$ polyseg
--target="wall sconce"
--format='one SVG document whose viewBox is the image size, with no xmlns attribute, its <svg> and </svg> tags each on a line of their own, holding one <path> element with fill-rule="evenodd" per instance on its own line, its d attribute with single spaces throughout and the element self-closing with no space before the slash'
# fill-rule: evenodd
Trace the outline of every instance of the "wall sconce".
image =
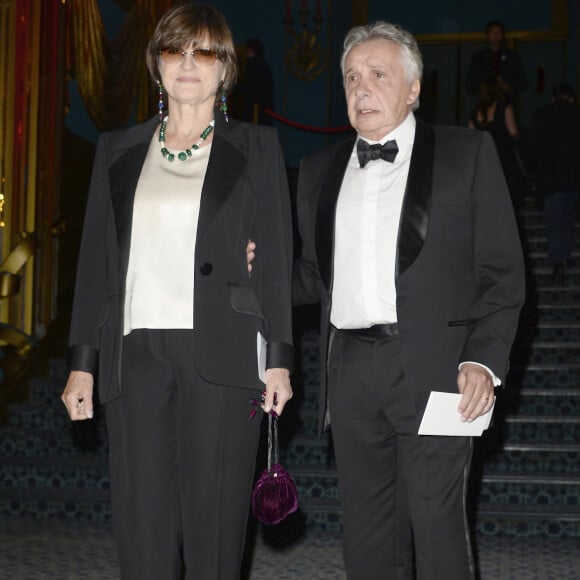
<svg viewBox="0 0 580 580">
<path fill-rule="evenodd" d="M 326 66 L 326 52 L 323 48 L 318 37 L 323 20 L 321 10 L 321 0 L 316 0 L 316 6 L 315 13 L 312 18 L 313 22 L 313 31 L 308 29 L 308 17 L 310 13 L 307 6 L 309 0 L 301 0 L 301 6 L 299 10 L 299 30 L 294 30 L 294 20 L 292 16 L 292 0 L 285 0 L 285 15 L 284 22 L 286 26 L 286 33 L 292 38 L 292 45 L 286 53 L 286 63 L 290 72 L 296 77 L 302 80 L 313 80 L 321 74 Z"/>
</svg>

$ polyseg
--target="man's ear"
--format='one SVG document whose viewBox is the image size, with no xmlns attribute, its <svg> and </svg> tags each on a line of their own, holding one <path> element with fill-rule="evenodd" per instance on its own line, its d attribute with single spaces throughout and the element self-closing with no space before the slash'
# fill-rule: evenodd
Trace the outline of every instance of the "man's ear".
<svg viewBox="0 0 580 580">
<path fill-rule="evenodd" d="M 407 105 L 412 105 L 418 99 L 420 92 L 421 88 L 421 84 L 419 79 L 415 79 L 411 84 L 410 91 L 407 101 Z"/>
</svg>

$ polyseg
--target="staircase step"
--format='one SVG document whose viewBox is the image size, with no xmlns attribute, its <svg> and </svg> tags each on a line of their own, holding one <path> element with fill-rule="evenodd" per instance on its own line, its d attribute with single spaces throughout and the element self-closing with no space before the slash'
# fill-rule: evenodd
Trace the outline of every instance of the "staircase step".
<svg viewBox="0 0 580 580">
<path fill-rule="evenodd" d="M 304 514 L 305 518 L 306 527 L 311 530 L 328 531 L 338 531 L 342 530 L 341 509 L 339 499 L 323 501 L 307 498 L 299 498 L 299 510 Z"/>
<path fill-rule="evenodd" d="M 526 388 L 580 388 L 580 363 L 572 364 L 554 364 L 550 363 L 536 364 L 529 364 L 522 367 L 521 364 L 514 363 L 506 380 L 508 390 L 511 385 L 522 385 Z"/>
<path fill-rule="evenodd" d="M 96 489 L 107 490 L 110 486 L 107 462 L 100 458 L 61 458 L 56 463 L 52 457 L 38 458 L 33 458 L 21 456 L 13 456 L 8 458 L 0 457 L 0 487 L 25 488 L 41 488 L 88 490 Z"/>
<path fill-rule="evenodd" d="M 500 451 L 489 453 L 486 457 L 478 459 L 483 463 L 483 469 L 490 472 L 507 473 L 525 473 L 533 475 L 559 475 L 563 474 L 580 476 L 580 444 L 542 444 L 524 443 L 520 444 L 514 443 L 508 443 L 503 445 Z"/>
<path fill-rule="evenodd" d="M 282 464 L 288 469 L 292 469 L 296 467 L 320 467 L 327 466 L 332 459 L 333 454 L 328 436 L 321 439 L 314 437 L 298 436 L 293 439 L 291 445 L 286 449 L 280 449 L 280 456 Z"/>
<path fill-rule="evenodd" d="M 480 502 L 477 509 L 477 531 L 486 536 L 531 538 L 538 537 L 558 539 L 563 538 L 580 538 L 580 513 L 570 513 L 568 509 L 559 509 L 553 506 L 528 506 L 520 505 L 515 509 L 503 505 L 489 504 Z"/>
<path fill-rule="evenodd" d="M 538 230 L 535 234 L 527 235 L 525 240 L 526 250 L 529 252 L 547 252 L 547 235 L 543 234 Z M 573 247 L 576 251 L 580 250 L 580 229 L 578 228 L 576 229 L 577 235 L 573 242 Z"/>
<path fill-rule="evenodd" d="M 45 406 L 40 404 L 32 403 L 19 403 L 10 406 L 10 412 L 8 418 L 8 426 L 26 429 L 34 429 L 61 430 L 65 432 L 71 427 L 71 422 L 64 406 L 64 405 Z M 105 429 L 104 421 L 97 421 L 98 428 L 104 433 Z"/>
<path fill-rule="evenodd" d="M 514 416 L 508 416 L 502 426 L 505 436 L 505 441 L 511 443 L 575 443 L 580 441 L 580 417 L 540 416 L 531 416 L 516 415 Z"/>
<path fill-rule="evenodd" d="M 533 274 L 538 286 L 543 288 L 552 287 L 556 290 L 565 290 L 568 288 L 574 289 L 580 285 L 580 267 L 576 266 L 567 268 L 565 279 L 565 284 L 556 286 L 552 284 L 553 267 L 542 265 L 540 266 L 533 266 L 532 269 Z"/>
<path fill-rule="evenodd" d="M 304 499 L 322 501 L 329 501 L 337 502 L 339 497 L 338 492 L 338 477 L 335 467 L 322 468 L 322 467 L 316 469 L 301 467 L 294 467 L 289 472 L 294 479 L 300 500 Z"/>
<path fill-rule="evenodd" d="M 485 504 L 500 504 L 504 506 L 548 506 L 566 510 L 572 515 L 580 519 L 580 476 L 563 474 L 553 475 L 542 475 L 525 473 L 515 474 L 487 474 L 483 476 L 479 493 L 479 501 Z"/>
<path fill-rule="evenodd" d="M 301 419 L 301 423 L 299 431 L 299 435 L 302 437 L 314 438 L 317 437 L 318 431 L 318 413 L 314 411 L 302 410 L 300 414 Z"/>
<path fill-rule="evenodd" d="M 553 389 L 530 389 L 512 390 L 508 389 L 505 393 L 506 401 L 506 407 L 510 409 L 510 412 L 517 412 L 523 415 L 547 415 L 567 417 L 572 416 L 580 417 L 580 389 Z"/>
<path fill-rule="evenodd" d="M 86 457 L 90 456 L 107 457 L 108 451 L 105 440 L 100 432 L 90 423 L 72 423 L 69 429 L 52 431 L 36 429 L 36 430 L 11 427 L 4 429 L 0 441 L 0 456 L 53 457 Z"/>
<path fill-rule="evenodd" d="M 533 337 L 540 343 L 553 342 L 558 343 L 575 342 L 576 344 L 580 343 L 580 320 L 578 321 L 543 321 L 536 323 L 520 326 L 520 334 Z"/>
<path fill-rule="evenodd" d="M 523 353 L 516 348 L 513 353 L 513 360 L 518 363 L 522 356 L 525 356 L 525 362 L 532 365 L 537 364 L 561 364 L 565 365 L 578 363 L 580 350 L 580 342 L 574 341 L 568 342 L 556 341 L 537 341 L 535 340 L 531 343 L 529 352 Z"/>
<path fill-rule="evenodd" d="M 543 285 L 538 285 L 532 290 L 527 292 L 532 300 L 538 305 L 542 307 L 553 305 L 564 305 L 568 306 L 573 305 L 578 306 L 580 303 L 580 284 L 563 286 L 555 286 L 550 283 Z"/>
<path fill-rule="evenodd" d="M 526 235 L 526 239 L 529 237 L 542 237 L 547 240 L 546 228 L 542 218 L 542 221 L 537 223 L 531 223 L 525 226 Z M 522 216 L 533 215 L 535 220 L 531 220 L 536 222 L 535 218 L 539 215 L 543 216 L 543 210 L 535 210 L 527 209 L 522 212 Z M 576 219 L 574 223 L 574 227 L 575 237 L 580 236 L 580 220 Z"/>
<path fill-rule="evenodd" d="M 0 517 L 32 517 L 40 519 L 66 518 L 87 521 L 106 521 L 111 519 L 111 511 L 110 494 L 108 490 L 88 489 L 80 491 L 68 489 L 64 495 L 61 489 L 41 488 L 23 488 L 18 490 L 18 494 L 14 494 L 14 487 L 0 487 Z"/>
<path fill-rule="evenodd" d="M 548 258 L 546 249 L 538 251 L 527 251 L 527 258 L 529 266 L 534 267 L 549 268 L 551 273 L 553 268 Z M 570 256 L 568 264 L 569 268 L 577 268 L 580 264 L 580 251 L 576 250 L 573 250 Z"/>
<path fill-rule="evenodd" d="M 529 231 L 534 228 L 545 231 L 545 227 L 543 213 L 542 211 L 526 209 L 519 212 L 519 220 L 521 224 L 525 229 L 525 231 Z"/>
<path fill-rule="evenodd" d="M 29 402 L 35 404 L 53 408 L 65 409 L 64 405 L 60 397 L 64 388 L 64 383 L 62 379 L 54 377 L 40 378 L 33 378 L 30 382 L 30 386 L 29 391 L 30 395 Z"/>
<path fill-rule="evenodd" d="M 536 317 L 539 322 L 555 322 L 559 321 L 564 322 L 580 322 L 580 303 L 574 304 L 550 304 L 538 305 L 536 308 Z"/>
</svg>

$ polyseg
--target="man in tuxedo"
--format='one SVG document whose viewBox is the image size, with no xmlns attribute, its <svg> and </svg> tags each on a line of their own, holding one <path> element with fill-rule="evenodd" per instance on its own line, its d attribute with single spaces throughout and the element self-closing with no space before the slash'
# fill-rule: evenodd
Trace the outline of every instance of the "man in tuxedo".
<svg viewBox="0 0 580 580">
<path fill-rule="evenodd" d="M 471 421 L 492 409 L 495 387 L 504 383 L 511 348 L 525 294 L 523 260 L 511 202 L 494 146 L 488 133 L 452 127 L 433 127 L 416 119 L 412 111 L 418 106 L 423 61 L 416 42 L 410 33 L 385 21 L 354 28 L 346 35 L 341 63 L 349 118 L 356 135 L 303 159 L 300 167 L 297 200 L 298 221 L 303 244 L 302 254 L 295 267 L 294 303 L 321 303 L 321 363 L 320 424 L 331 423 L 338 470 L 343 522 L 345 569 L 350 580 L 412 578 L 414 568 L 420 580 L 463 580 L 474 576 L 464 501 L 472 448 L 470 437 L 418 436 L 418 428 L 431 390 L 461 393 L 457 420 Z M 408 557 L 411 529 L 415 562 Z"/>
</svg>

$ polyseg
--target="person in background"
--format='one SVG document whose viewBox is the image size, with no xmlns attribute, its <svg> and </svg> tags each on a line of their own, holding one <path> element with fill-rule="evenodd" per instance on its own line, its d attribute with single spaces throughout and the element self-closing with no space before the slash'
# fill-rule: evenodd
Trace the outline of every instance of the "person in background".
<svg viewBox="0 0 580 580">
<path fill-rule="evenodd" d="M 548 258 L 553 269 L 552 276 L 553 284 L 564 284 L 567 266 L 573 249 L 574 225 L 580 192 L 580 110 L 574 88 L 567 84 L 559 84 L 553 88 L 551 102 L 539 108 L 534 112 L 530 128 L 530 171 L 538 194 L 543 200 L 544 215 L 548 241 Z"/>
<path fill-rule="evenodd" d="M 494 141 L 515 207 L 520 206 L 530 189 L 526 171 L 518 149 L 518 128 L 513 106 L 503 98 L 498 82 L 493 76 L 480 82 L 479 101 L 469 117 L 468 126 L 473 129 L 484 130 L 490 133 Z"/>
<path fill-rule="evenodd" d="M 249 419 L 252 398 L 258 401 L 264 385 L 259 381 L 256 346 L 258 330 L 268 339 L 263 411 L 281 413 L 292 394 L 289 376 L 293 363 L 291 312 L 292 243 L 290 205 L 284 162 L 274 129 L 237 122 L 227 116 L 227 94 L 237 78 L 236 54 L 230 30 L 221 12 L 208 5 L 182 2 L 168 11 L 159 21 L 147 48 L 148 69 L 159 90 L 162 116 L 128 129 L 103 134 L 98 143 L 82 237 L 70 331 L 70 372 L 62 398 L 72 421 L 93 419 L 95 397 L 103 404 L 109 441 L 113 524 L 123 580 L 211 579 L 239 580 L 241 563 L 261 422 Z M 249 277 L 244 249 L 251 235 L 260 243 L 264 256 Z"/>
<path fill-rule="evenodd" d="M 528 88 L 528 82 L 520 56 L 516 51 L 505 47 L 505 27 L 500 21 L 494 20 L 487 24 L 485 31 L 488 47 L 472 55 L 466 78 L 466 88 L 469 93 L 475 94 L 479 91 L 481 82 L 491 78 L 495 78 L 503 96 L 509 103 L 514 104 L 518 95 Z"/>
<path fill-rule="evenodd" d="M 245 121 L 268 125 L 272 125 L 272 118 L 263 109 L 273 110 L 274 103 L 273 99 L 274 87 L 273 75 L 269 65 L 264 59 L 263 42 L 257 38 L 249 38 L 246 43 L 246 57 L 245 76 L 240 82 L 238 91 L 241 98 L 242 107 L 241 118 Z"/>
</svg>

